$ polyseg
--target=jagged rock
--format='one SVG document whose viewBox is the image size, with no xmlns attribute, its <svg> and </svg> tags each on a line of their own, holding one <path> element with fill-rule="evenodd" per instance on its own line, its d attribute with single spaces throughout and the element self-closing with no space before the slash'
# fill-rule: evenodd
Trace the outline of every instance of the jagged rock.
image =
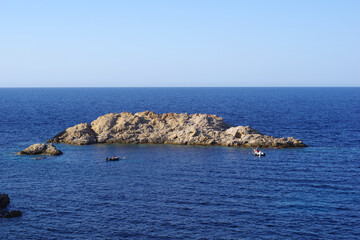
<svg viewBox="0 0 360 240">
<path fill-rule="evenodd" d="M 6 194 L 0 194 L 0 209 L 2 208 L 6 208 L 9 203 L 10 203 L 10 199 L 8 195 Z"/>
<path fill-rule="evenodd" d="M 18 155 L 59 155 L 63 154 L 60 150 L 56 149 L 56 148 L 51 142 L 50 144 L 44 143 L 43 144 L 39 143 L 38 144 L 34 144 L 19 152 L 18 151 Z"/>
<path fill-rule="evenodd" d="M 170 113 L 158 114 L 148 111 L 133 114 L 128 112 L 116 113 L 111 113 L 101 116 L 90 124 L 84 123 L 71 127 L 58 134 L 47 142 L 75 144 L 78 145 L 98 143 L 157 143 L 189 145 L 215 145 L 245 147 L 274 147 L 278 148 L 291 147 L 307 147 L 302 141 L 292 138 L 277 138 L 261 134 L 260 132 L 247 126 L 242 126 L 234 127 L 224 122 L 222 118 L 215 115 L 204 114 Z"/>
<path fill-rule="evenodd" d="M 0 218 L 7 218 L 18 217 L 22 216 L 22 212 L 18 210 L 14 210 L 10 211 L 0 211 Z"/>
<path fill-rule="evenodd" d="M 88 123 L 83 123 L 79 124 L 69 128 L 62 132 L 58 134 L 53 138 L 53 142 L 59 142 L 71 144 L 82 145 L 96 143 L 96 135 L 89 125 Z"/>
<path fill-rule="evenodd" d="M 232 127 L 226 130 L 225 133 L 229 135 L 234 137 L 235 138 L 241 138 L 246 135 L 253 134 L 260 134 L 257 130 L 253 129 L 248 126 L 240 126 L 236 127 Z"/>
</svg>

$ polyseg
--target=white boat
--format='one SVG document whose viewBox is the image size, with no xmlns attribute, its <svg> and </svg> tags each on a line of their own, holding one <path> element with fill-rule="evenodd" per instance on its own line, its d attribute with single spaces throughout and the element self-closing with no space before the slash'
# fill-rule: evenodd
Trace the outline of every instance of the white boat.
<svg viewBox="0 0 360 240">
<path fill-rule="evenodd" d="M 265 153 L 261 151 L 258 149 L 253 149 L 253 155 L 256 156 L 260 156 L 258 157 L 265 156 Z"/>
</svg>

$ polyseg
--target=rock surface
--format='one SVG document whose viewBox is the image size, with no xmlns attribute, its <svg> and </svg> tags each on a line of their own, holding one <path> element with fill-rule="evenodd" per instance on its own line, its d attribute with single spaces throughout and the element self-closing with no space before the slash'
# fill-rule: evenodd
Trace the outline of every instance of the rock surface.
<svg viewBox="0 0 360 240">
<path fill-rule="evenodd" d="M 6 218 L 17 217 L 22 216 L 22 212 L 18 210 L 6 211 L 8 210 L 1 210 L 0 213 L 0 218 Z M 8 195 L 6 194 L 0 194 L 0 209 L 6 208 L 9 203 L 10 205 L 10 199 Z"/>
<path fill-rule="evenodd" d="M 34 144 L 19 152 L 18 151 L 18 155 L 59 155 L 63 154 L 60 150 L 56 149 L 56 147 L 52 144 L 42 143 L 44 144 L 39 143 L 38 144 Z"/>
<path fill-rule="evenodd" d="M 58 134 L 47 142 L 56 143 L 64 143 L 78 145 L 101 143 L 144 143 L 192 145 L 216 145 L 246 147 L 273 147 L 277 148 L 296 147 L 307 147 L 302 141 L 292 137 L 286 138 L 277 138 L 262 134 L 256 130 L 246 126 L 233 127 L 225 122 L 222 118 L 215 115 L 204 114 L 170 113 L 158 114 L 148 111 L 133 114 L 128 112 L 116 113 L 111 113 L 101 116 L 90 124 L 82 123 L 69 128 Z"/>
<path fill-rule="evenodd" d="M 58 142 L 69 143 L 79 145 L 83 145 L 92 144 L 97 142 L 96 135 L 88 123 L 83 123 L 79 124 L 69 128 L 62 132 L 58 134 L 53 138 L 55 140 L 52 142 Z"/>
<path fill-rule="evenodd" d="M 10 203 L 10 199 L 8 195 L 6 194 L 0 194 L 0 209 L 5 208 L 6 208 L 9 203 Z"/>
<path fill-rule="evenodd" d="M 18 210 L 14 210 L 10 211 L 0 211 L 0 218 L 7 218 L 18 217 L 22 216 L 22 212 Z"/>
</svg>

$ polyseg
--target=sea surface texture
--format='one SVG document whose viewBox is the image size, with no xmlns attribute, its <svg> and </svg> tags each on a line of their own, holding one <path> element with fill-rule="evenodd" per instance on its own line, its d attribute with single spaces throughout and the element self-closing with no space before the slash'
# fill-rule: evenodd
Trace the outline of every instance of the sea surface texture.
<svg viewBox="0 0 360 240">
<path fill-rule="evenodd" d="M 0 193 L 8 193 L 11 199 L 10 210 L 21 210 L 24 214 L 21 218 L 0 219 L 0 239 L 343 239 L 360 239 L 360 88 L 62 88 L 0 89 Z M 265 149 L 266 157 L 262 158 L 252 156 L 248 148 L 161 145 L 128 145 L 122 144 L 75 146 L 55 144 L 64 154 L 60 156 L 37 160 L 32 156 L 16 156 L 17 152 L 32 144 L 45 141 L 66 128 L 82 122 L 91 122 L 99 116 L 111 112 L 138 112 L 147 110 L 159 113 L 176 112 L 217 114 L 233 125 L 248 125 L 266 134 L 278 137 L 289 136 L 302 139 L 309 148 L 279 149 Z M 119 162 L 106 162 L 105 158 L 113 155 L 122 157 Z"/>
</svg>

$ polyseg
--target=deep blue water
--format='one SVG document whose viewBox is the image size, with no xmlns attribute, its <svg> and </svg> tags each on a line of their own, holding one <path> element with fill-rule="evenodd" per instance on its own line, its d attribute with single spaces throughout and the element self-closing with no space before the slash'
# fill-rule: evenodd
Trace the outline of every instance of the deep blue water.
<svg viewBox="0 0 360 240">
<path fill-rule="evenodd" d="M 11 199 L 10 209 L 20 209 L 24 214 L 20 218 L 0 219 L 0 239 L 360 239 L 360 104 L 360 88 L 86 88 L 44 88 L 40 89 L 0 89 L 0 192 L 8 193 Z M 290 136 L 301 139 L 310 147 L 298 149 L 267 149 L 267 157 L 259 159 L 249 154 L 250 149 L 241 148 L 159 145 L 126 145 L 120 144 L 80 146 L 56 145 L 64 152 L 62 156 L 36 160 L 29 156 L 16 156 L 16 152 L 32 144 L 45 141 L 66 128 L 81 122 L 90 122 L 99 116 L 111 112 L 136 112 L 150 110 L 158 113 L 171 112 L 206 113 L 217 114 L 233 125 L 249 125 L 263 133 L 279 137 Z M 124 156 L 125 160 L 117 162 L 105 162 L 104 158 L 113 154 Z"/>
</svg>

